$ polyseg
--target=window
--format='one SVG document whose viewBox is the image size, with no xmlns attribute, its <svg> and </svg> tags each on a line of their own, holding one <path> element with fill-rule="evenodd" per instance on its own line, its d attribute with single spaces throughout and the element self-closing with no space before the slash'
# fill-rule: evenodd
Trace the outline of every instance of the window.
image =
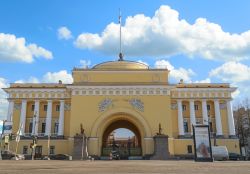
<svg viewBox="0 0 250 174">
<path fill-rule="evenodd" d="M 57 134 L 58 132 L 59 123 L 55 123 L 54 129 L 54 133 Z"/>
<path fill-rule="evenodd" d="M 35 105 L 32 105 L 31 110 L 34 111 L 35 107 Z"/>
<path fill-rule="evenodd" d="M 30 122 L 29 125 L 29 133 L 32 133 L 33 126 L 33 122 Z"/>
<path fill-rule="evenodd" d="M 49 105 L 44 105 L 44 111 L 47 111 L 47 106 Z"/>
<path fill-rule="evenodd" d="M 200 109 L 199 108 L 198 105 L 194 105 L 194 107 L 196 111 Z"/>
<path fill-rule="evenodd" d="M 213 132 L 213 126 L 212 122 L 209 122 L 210 132 Z"/>
<path fill-rule="evenodd" d="M 207 110 L 210 111 L 210 105 L 207 105 Z"/>
<path fill-rule="evenodd" d="M 192 153 L 192 145 L 187 145 L 187 150 L 189 154 Z"/>
<path fill-rule="evenodd" d="M 46 123 L 42 123 L 42 133 L 45 133 L 46 125 Z"/>
<path fill-rule="evenodd" d="M 188 131 L 188 122 L 186 121 L 184 121 L 184 132 L 187 133 Z"/>
<path fill-rule="evenodd" d="M 54 155 L 55 153 L 55 146 L 50 146 L 50 155 Z"/>
<path fill-rule="evenodd" d="M 185 111 L 186 111 L 186 105 L 182 105 L 182 110 Z"/>
<path fill-rule="evenodd" d="M 56 111 L 60 111 L 60 105 L 56 105 Z"/>
<path fill-rule="evenodd" d="M 23 154 L 28 154 L 28 146 L 23 146 Z"/>
</svg>

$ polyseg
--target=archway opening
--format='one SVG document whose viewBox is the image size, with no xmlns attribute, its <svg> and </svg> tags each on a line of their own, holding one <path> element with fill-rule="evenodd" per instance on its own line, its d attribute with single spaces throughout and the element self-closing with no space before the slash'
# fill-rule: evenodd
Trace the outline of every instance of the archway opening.
<svg viewBox="0 0 250 174">
<path fill-rule="evenodd" d="M 140 156 L 142 155 L 141 144 L 141 136 L 140 132 L 136 126 L 134 124 L 127 120 L 120 120 L 112 122 L 106 129 L 105 129 L 102 140 L 103 140 L 102 145 L 102 156 L 109 156 L 115 153 L 115 154 L 119 156 L 120 159 L 127 159 L 130 157 L 136 156 Z"/>
</svg>

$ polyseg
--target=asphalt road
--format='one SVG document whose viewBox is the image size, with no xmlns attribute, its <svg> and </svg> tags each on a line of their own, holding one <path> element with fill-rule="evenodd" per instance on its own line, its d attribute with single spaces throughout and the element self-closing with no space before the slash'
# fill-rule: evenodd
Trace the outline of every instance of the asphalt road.
<svg viewBox="0 0 250 174">
<path fill-rule="evenodd" d="M 143 173 L 158 174 L 162 173 L 173 174 L 250 174 L 250 161 L 238 161 L 216 162 L 211 163 L 205 162 L 181 161 L 53 161 L 27 161 L 9 161 L 5 160 L 0 162 L 0 174 L 86 174 L 93 173 L 110 174 L 117 173 L 128 174 L 135 173 L 133 174 Z"/>
</svg>

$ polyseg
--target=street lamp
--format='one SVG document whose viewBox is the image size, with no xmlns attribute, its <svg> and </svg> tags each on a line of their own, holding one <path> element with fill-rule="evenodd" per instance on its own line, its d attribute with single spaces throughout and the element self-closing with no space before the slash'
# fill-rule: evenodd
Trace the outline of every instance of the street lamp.
<svg viewBox="0 0 250 174">
<path fill-rule="evenodd" d="M 35 152 L 35 148 L 37 144 L 37 141 L 38 137 L 36 135 L 36 125 L 37 127 L 36 123 L 37 125 L 36 117 L 37 119 L 36 114 L 35 112 L 33 119 L 34 119 L 33 131 L 32 142 L 31 144 L 32 152 L 31 151 L 32 160 L 34 160 Z"/>
</svg>

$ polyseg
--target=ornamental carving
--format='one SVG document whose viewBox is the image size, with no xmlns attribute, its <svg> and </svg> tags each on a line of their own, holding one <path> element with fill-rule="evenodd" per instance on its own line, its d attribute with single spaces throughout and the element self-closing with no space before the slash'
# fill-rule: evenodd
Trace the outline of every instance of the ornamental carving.
<svg viewBox="0 0 250 174">
<path fill-rule="evenodd" d="M 134 108 L 142 112 L 144 112 L 144 103 L 139 99 L 132 99 L 130 100 L 129 101 L 129 102 L 133 108 Z"/>
<path fill-rule="evenodd" d="M 21 110 L 21 104 L 17 103 L 14 104 L 14 109 L 17 110 Z"/>
<path fill-rule="evenodd" d="M 66 111 L 70 111 L 71 109 L 71 104 L 68 103 L 64 105 L 64 110 Z"/>
<path fill-rule="evenodd" d="M 177 103 L 171 103 L 171 109 L 173 110 L 177 110 L 178 108 Z"/>
<path fill-rule="evenodd" d="M 99 104 L 99 112 L 101 112 L 105 111 L 108 107 L 112 105 L 112 100 L 110 99 L 106 99 L 102 100 Z"/>
</svg>

